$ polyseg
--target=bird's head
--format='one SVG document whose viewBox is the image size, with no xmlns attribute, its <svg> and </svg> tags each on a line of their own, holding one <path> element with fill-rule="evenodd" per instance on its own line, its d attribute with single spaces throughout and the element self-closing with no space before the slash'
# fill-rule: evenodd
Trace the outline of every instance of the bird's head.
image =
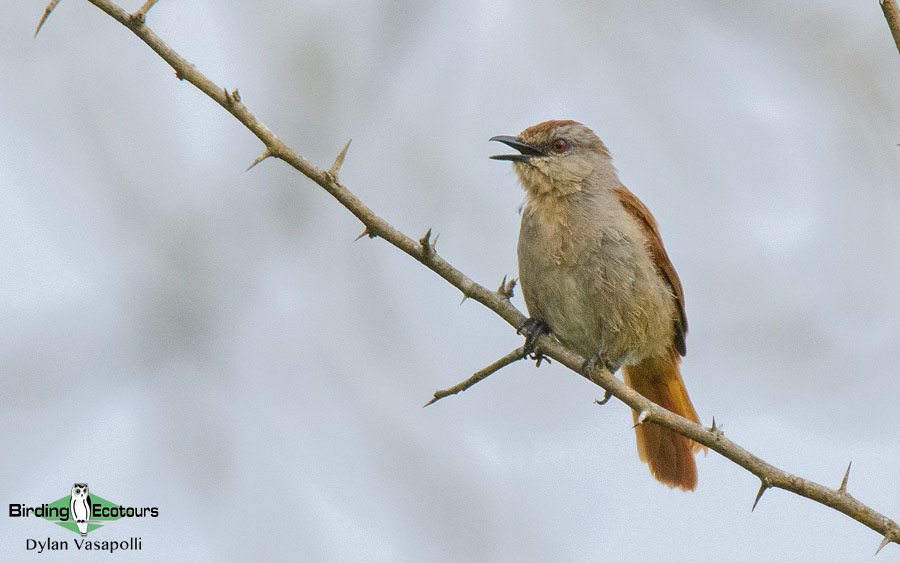
<svg viewBox="0 0 900 563">
<path fill-rule="evenodd" d="M 551 120 L 529 127 L 516 136 L 495 136 L 489 140 L 501 142 L 517 150 L 519 154 L 492 155 L 491 159 L 512 161 L 516 172 L 524 188 L 532 195 L 566 195 L 583 189 L 584 180 L 599 170 L 612 169 L 610 155 L 605 146 L 592 130 L 578 122 L 567 120 Z"/>
</svg>

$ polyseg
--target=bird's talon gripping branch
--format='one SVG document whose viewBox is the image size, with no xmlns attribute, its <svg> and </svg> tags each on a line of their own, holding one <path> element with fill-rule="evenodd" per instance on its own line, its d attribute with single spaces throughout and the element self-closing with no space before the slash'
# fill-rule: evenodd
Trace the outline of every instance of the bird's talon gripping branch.
<svg viewBox="0 0 900 563">
<path fill-rule="evenodd" d="M 530 317 L 518 329 L 516 333 L 525 336 L 525 343 L 523 347 L 523 357 L 530 357 L 536 360 L 538 367 L 544 358 L 540 352 L 535 352 L 536 342 L 540 335 L 550 333 L 550 327 L 542 320 Z"/>
<path fill-rule="evenodd" d="M 599 359 L 599 355 L 592 355 L 591 357 L 587 358 L 584 362 L 581 367 L 581 372 L 584 376 L 589 377 Z"/>
<path fill-rule="evenodd" d="M 616 373 L 621 366 L 617 363 L 609 360 L 606 354 L 602 352 L 586 359 L 581 366 L 581 372 L 586 378 L 591 379 L 591 373 L 598 363 L 601 365 L 612 374 Z"/>
</svg>

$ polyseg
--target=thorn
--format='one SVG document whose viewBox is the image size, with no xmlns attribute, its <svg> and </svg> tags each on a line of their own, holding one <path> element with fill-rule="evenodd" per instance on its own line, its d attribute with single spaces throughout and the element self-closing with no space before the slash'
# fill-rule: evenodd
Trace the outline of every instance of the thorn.
<svg viewBox="0 0 900 563">
<path fill-rule="evenodd" d="M 250 170 L 258 164 L 267 158 L 271 157 L 273 155 L 267 147 L 266 150 L 262 153 L 246 168 L 245 172 Z"/>
<path fill-rule="evenodd" d="M 650 415 L 649 411 L 641 411 L 638 417 L 636 422 L 633 426 L 632 428 L 637 428 L 635 427 L 639 426 L 645 422 L 649 419 Z"/>
<path fill-rule="evenodd" d="M 504 293 L 508 300 L 513 298 L 514 294 L 514 290 L 518 282 L 517 278 L 513 278 L 515 279 L 510 280 L 507 285 L 504 289 Z"/>
<path fill-rule="evenodd" d="M 717 424 L 714 416 L 712 419 L 712 423 L 710 429 L 712 432 L 718 435 L 724 435 L 723 427 L 717 425 Z"/>
<path fill-rule="evenodd" d="M 233 105 L 236 103 L 240 102 L 240 95 L 237 89 L 235 89 L 231 92 L 228 92 L 227 88 L 223 88 L 224 94 L 227 101 L 229 105 Z"/>
<path fill-rule="evenodd" d="M 183 81 L 185 78 L 183 74 L 182 75 L 179 69 L 177 69 L 176 68 L 175 73 L 176 78 Z"/>
<path fill-rule="evenodd" d="M 343 163 L 352 139 L 345 144 L 345 145 L 339 154 L 336 158 L 328 173 L 334 180 L 336 182 L 338 181 L 338 177 L 339 171 Z"/>
<path fill-rule="evenodd" d="M 603 399 L 599 400 L 595 399 L 594 403 L 601 406 L 606 404 L 610 399 L 612 396 L 611 392 L 607 390 L 606 389 L 604 395 Z"/>
<path fill-rule="evenodd" d="M 462 305 L 468 298 L 469 300 L 469 296 L 465 294 L 464 293 L 461 302 L 460 300 L 460 305 Z"/>
<path fill-rule="evenodd" d="M 504 277 L 497 291 L 497 293 L 507 298 L 507 300 L 511 299 L 514 294 L 514 289 L 517 283 L 517 279 L 514 279 L 507 281 L 508 276 L 504 274 Z"/>
<path fill-rule="evenodd" d="M 425 235 L 418 241 L 422 247 L 422 252 L 424 257 L 428 258 L 432 257 L 435 253 L 434 245 L 436 242 L 437 238 L 436 236 L 434 242 L 431 241 L 432 230 L 433 229 L 429 228 Z"/>
<path fill-rule="evenodd" d="M 756 506 L 766 490 L 771 487 L 771 485 L 767 478 L 761 478 L 761 485 L 751 508 L 751 512 L 755 511 Z"/>
<path fill-rule="evenodd" d="M 840 486 L 838 490 L 839 494 L 849 494 L 847 490 L 847 486 L 849 477 L 850 469 L 852 465 L 852 460 L 848 465 L 847 469 L 844 475 Z"/>
<path fill-rule="evenodd" d="M 372 233 L 367 226 L 364 231 L 354 239 L 354 243 L 355 242 L 366 236 L 370 238 L 374 238 L 378 235 Z"/>
<path fill-rule="evenodd" d="M 436 393 L 435 396 L 424 405 L 423 404 L 423 408 L 425 408 L 435 403 L 438 399 L 438 397 Z"/>
<path fill-rule="evenodd" d="M 52 12 L 56 7 L 59 4 L 60 0 L 51 0 L 49 4 L 46 7 L 44 13 L 41 18 L 34 34 L 35 38 L 39 32 L 46 21 Z"/>
<path fill-rule="evenodd" d="M 889 532 L 885 534 L 885 535 L 882 541 L 876 551 L 874 555 L 878 555 L 879 552 L 887 545 L 893 541 L 893 535 Z"/>
</svg>

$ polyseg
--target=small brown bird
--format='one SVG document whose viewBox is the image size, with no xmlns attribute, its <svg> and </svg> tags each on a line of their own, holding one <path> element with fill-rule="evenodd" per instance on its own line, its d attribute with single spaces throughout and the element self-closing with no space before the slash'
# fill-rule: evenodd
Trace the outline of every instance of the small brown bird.
<svg viewBox="0 0 900 563">
<path fill-rule="evenodd" d="M 620 183 L 607 148 L 591 129 L 574 121 L 547 121 L 525 129 L 518 137 L 498 136 L 491 138 L 517 150 L 520 154 L 496 155 L 492 159 L 511 161 L 526 193 L 518 245 L 519 277 L 530 316 L 535 323 L 544 323 L 559 341 L 589 359 L 598 357 L 613 373 L 621 367 L 626 383 L 650 400 L 697 423 L 699 419 L 687 393 L 679 370 L 687 330 L 682 285 L 664 249 L 655 219 L 641 201 Z M 639 459 L 647 463 L 653 476 L 664 484 L 686 490 L 696 489 L 697 475 L 694 453 L 703 446 L 656 424 L 642 424 L 635 427 Z"/>
</svg>

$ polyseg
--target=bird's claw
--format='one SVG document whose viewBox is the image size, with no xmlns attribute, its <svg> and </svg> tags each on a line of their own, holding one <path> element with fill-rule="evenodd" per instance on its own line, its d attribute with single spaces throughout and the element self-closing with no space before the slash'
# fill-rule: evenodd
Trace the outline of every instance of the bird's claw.
<svg viewBox="0 0 900 563">
<path fill-rule="evenodd" d="M 601 352 L 600 354 L 596 354 L 585 360 L 581 368 L 581 371 L 584 376 L 590 378 L 590 375 L 598 361 L 613 373 L 610 363 Z M 604 397 L 601 399 L 595 399 L 595 404 L 603 406 L 609 401 L 612 396 L 609 390 L 604 389 Z"/>
<path fill-rule="evenodd" d="M 607 390 L 605 390 L 603 399 L 595 399 L 594 403 L 601 406 L 604 405 L 609 401 L 612 396 L 611 392 Z"/>
<path fill-rule="evenodd" d="M 590 378 L 590 374 L 596 366 L 598 362 L 608 370 L 612 374 L 616 373 L 621 366 L 621 363 L 611 361 L 605 353 L 601 352 L 586 359 L 582 365 L 581 372 L 584 376 Z"/>
<path fill-rule="evenodd" d="M 525 342 L 523 348 L 523 357 L 536 359 L 538 367 L 544 358 L 543 354 L 535 352 L 536 340 L 543 334 L 550 334 L 550 327 L 542 320 L 531 317 L 526 320 L 517 330 L 517 334 L 525 336 Z"/>
</svg>

